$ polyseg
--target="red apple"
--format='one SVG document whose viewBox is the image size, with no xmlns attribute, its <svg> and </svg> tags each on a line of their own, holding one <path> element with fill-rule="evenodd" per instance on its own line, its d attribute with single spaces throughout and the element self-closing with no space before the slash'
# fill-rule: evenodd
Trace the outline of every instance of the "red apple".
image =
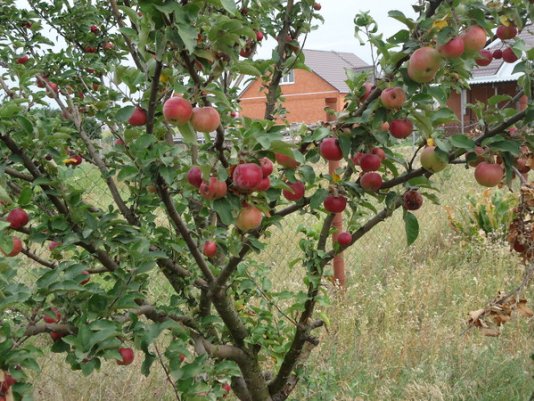
<svg viewBox="0 0 534 401">
<path fill-rule="evenodd" d="M 200 168 L 195 166 L 191 168 L 188 172 L 187 177 L 187 181 L 192 185 L 198 188 L 200 188 L 200 187 L 202 183 L 202 173 Z"/>
<path fill-rule="evenodd" d="M 293 158 L 284 154 L 279 153 L 275 153 L 275 158 L 278 163 L 284 167 L 291 169 L 294 169 L 298 167 L 299 163 Z"/>
<path fill-rule="evenodd" d="M 390 128 L 389 122 L 386 121 L 381 124 L 380 129 L 383 131 L 389 131 L 389 126 Z"/>
<path fill-rule="evenodd" d="M 490 64 L 492 62 L 493 56 L 491 51 L 483 49 L 484 50 L 480 50 L 479 55 L 475 60 L 476 64 L 480 66 L 486 66 Z"/>
<path fill-rule="evenodd" d="M 122 138 L 118 138 L 114 141 L 114 145 L 119 146 L 121 146 L 125 144 L 123 139 Z"/>
<path fill-rule="evenodd" d="M 507 40 L 512 39 L 517 35 L 518 31 L 515 25 L 511 25 L 507 26 L 503 25 L 501 25 L 497 28 L 496 35 L 497 37 L 502 40 Z"/>
<path fill-rule="evenodd" d="M 105 42 L 103 45 L 103 49 L 106 50 L 112 50 L 114 48 L 114 44 L 111 42 Z"/>
<path fill-rule="evenodd" d="M 81 281 L 80 284 L 81 285 L 85 285 L 90 282 L 90 273 L 87 271 L 82 271 L 82 275 L 86 276 L 86 278 Z"/>
<path fill-rule="evenodd" d="M 481 50 L 486 46 L 487 36 L 485 30 L 479 26 L 475 25 L 472 25 L 463 32 L 461 36 L 464 42 L 465 50 L 466 52 L 470 52 L 477 53 Z"/>
<path fill-rule="evenodd" d="M 490 163 L 483 161 L 476 166 L 474 175 L 476 180 L 480 185 L 488 187 L 493 187 L 500 183 L 504 175 L 504 170 L 500 164 L 496 164 Z"/>
<path fill-rule="evenodd" d="M 375 172 L 367 172 L 362 175 L 360 179 L 360 185 L 364 190 L 372 192 L 377 192 L 381 188 L 383 183 L 382 178 L 380 174 Z"/>
<path fill-rule="evenodd" d="M 438 48 L 439 53 L 444 57 L 450 59 L 458 58 L 462 56 L 464 52 L 464 42 L 462 36 L 457 36 Z"/>
<path fill-rule="evenodd" d="M 303 182 L 297 181 L 298 182 L 291 183 L 287 183 L 287 185 L 291 188 L 289 189 L 285 189 L 281 192 L 285 198 L 290 201 L 297 201 L 301 199 L 304 195 L 305 193 L 305 186 Z"/>
<path fill-rule="evenodd" d="M 416 50 L 411 56 L 408 63 L 408 76 L 414 81 L 418 83 L 427 83 L 432 81 L 441 66 L 441 55 L 437 50 L 431 47 L 423 47 Z"/>
<path fill-rule="evenodd" d="M 423 198 L 421 194 L 416 190 L 407 190 L 403 195 L 403 207 L 407 210 L 415 210 L 419 209 L 422 205 L 423 201 Z"/>
<path fill-rule="evenodd" d="M 261 211 L 257 208 L 253 206 L 246 206 L 241 209 L 238 215 L 236 222 L 236 226 L 242 231 L 248 231 L 256 229 L 261 225 L 262 220 L 263 216 Z"/>
<path fill-rule="evenodd" d="M 95 53 L 97 52 L 97 48 L 93 46 L 85 46 L 84 48 L 84 52 L 87 53 Z"/>
<path fill-rule="evenodd" d="M 263 191 L 267 191 L 270 187 L 270 178 L 268 177 L 264 177 L 260 182 L 254 189 L 254 191 L 262 192 Z"/>
<path fill-rule="evenodd" d="M 397 119 L 390 122 L 389 132 L 396 138 L 401 139 L 408 137 L 412 133 L 413 129 L 413 124 L 410 120 L 405 118 L 406 119 Z"/>
<path fill-rule="evenodd" d="M 519 98 L 518 103 L 518 107 L 519 111 L 523 111 L 527 109 L 528 107 L 529 99 L 527 95 L 523 95 Z"/>
<path fill-rule="evenodd" d="M 71 156 L 65 160 L 64 159 L 64 164 L 67 166 L 76 166 L 82 163 L 83 159 L 82 156 L 78 155 L 73 155 Z"/>
<path fill-rule="evenodd" d="M 273 163 L 269 158 L 265 157 L 264 157 L 259 160 L 259 163 L 262 170 L 263 176 L 264 178 L 270 176 L 273 170 Z"/>
<path fill-rule="evenodd" d="M 343 157 L 342 151 L 339 145 L 339 141 L 335 138 L 325 138 L 320 145 L 320 154 L 327 160 L 338 161 L 342 159 Z"/>
<path fill-rule="evenodd" d="M 249 58 L 252 54 L 254 50 L 253 46 L 251 44 L 247 44 L 245 47 L 240 50 L 240 56 L 244 58 Z"/>
<path fill-rule="evenodd" d="M 45 85 L 48 97 L 53 98 L 56 96 L 54 95 L 59 93 L 59 89 L 58 85 L 52 82 L 48 81 L 47 80 L 48 87 Z"/>
<path fill-rule="evenodd" d="M 203 248 L 203 252 L 206 257 L 214 257 L 217 252 L 217 245 L 215 242 L 211 241 L 206 241 Z"/>
<path fill-rule="evenodd" d="M 191 103 L 187 100 L 179 96 L 175 96 L 170 98 L 164 103 L 163 108 L 163 114 L 164 118 L 167 122 L 174 123 L 181 125 L 186 124 L 191 118 L 193 110 Z"/>
<path fill-rule="evenodd" d="M 50 336 L 55 343 L 65 336 L 65 334 L 54 332 L 50 332 Z"/>
<path fill-rule="evenodd" d="M 26 54 L 22 56 L 18 58 L 17 57 L 16 63 L 18 64 L 22 64 L 22 65 L 26 64 L 29 60 L 30 59 L 28 55 Z"/>
<path fill-rule="evenodd" d="M 99 32 L 99 28 L 95 25 L 91 25 L 90 27 L 90 31 L 93 33 L 95 33 L 95 34 Z"/>
<path fill-rule="evenodd" d="M 386 156 L 386 155 L 383 149 L 381 148 L 376 147 L 371 150 L 371 153 L 379 157 L 381 161 L 385 160 Z"/>
<path fill-rule="evenodd" d="M 493 51 L 492 56 L 495 59 L 502 59 L 503 55 L 503 54 L 502 50 L 498 49 Z"/>
<path fill-rule="evenodd" d="M 313 9 L 316 11 L 322 10 L 321 9 L 321 4 L 317 2 L 316 1 L 313 5 Z"/>
<path fill-rule="evenodd" d="M 406 98 L 405 93 L 403 89 L 399 87 L 394 87 L 392 88 L 387 88 L 383 90 L 380 96 L 381 101 L 384 107 L 388 109 L 400 109 L 405 102 Z"/>
<path fill-rule="evenodd" d="M 264 35 L 261 31 L 257 31 L 256 34 L 256 39 L 258 42 L 263 40 L 264 36 Z"/>
<path fill-rule="evenodd" d="M 118 350 L 120 354 L 122 359 L 117 361 L 118 366 L 119 365 L 128 365 L 132 363 L 134 359 L 134 351 L 130 348 L 119 348 L 119 350 Z"/>
<path fill-rule="evenodd" d="M 357 152 L 352 158 L 352 163 L 353 161 L 354 165 L 358 165 L 358 167 L 361 163 L 361 160 L 365 154 L 364 152 Z"/>
<path fill-rule="evenodd" d="M 12 239 L 12 248 L 9 254 L 5 254 L 4 250 L 0 249 L 0 252 L 5 256 L 9 257 L 13 257 L 17 255 L 22 251 L 23 245 L 22 241 L 17 237 L 13 236 Z"/>
<path fill-rule="evenodd" d="M 146 111 L 142 108 L 140 107 L 136 107 L 128 120 L 128 123 L 133 126 L 142 126 L 146 124 L 147 120 L 147 115 Z"/>
<path fill-rule="evenodd" d="M 59 323 L 61 320 L 62 315 L 56 307 L 52 307 L 49 311 L 44 314 L 43 319 L 45 323 L 51 324 L 55 323 Z"/>
<path fill-rule="evenodd" d="M 239 164 L 234 170 L 232 176 L 234 186 L 239 192 L 244 193 L 249 193 L 253 191 L 260 183 L 263 178 L 263 171 L 261 167 L 257 164 L 253 163 L 245 163 L 243 164 Z"/>
<path fill-rule="evenodd" d="M 369 96 L 375 87 L 372 83 L 368 82 L 366 82 L 363 84 L 364 92 L 360 99 L 362 102 L 366 100 Z"/>
<path fill-rule="evenodd" d="M 196 131 L 207 133 L 214 131 L 219 127 L 220 123 L 220 117 L 219 113 L 215 108 L 211 107 L 204 107 L 200 108 L 194 108 L 192 113 L 191 120 L 193 127 Z"/>
<path fill-rule="evenodd" d="M 215 177 L 210 177 L 209 182 L 210 183 L 204 182 L 200 185 L 199 190 L 200 195 L 204 198 L 208 200 L 212 200 L 221 198 L 226 196 L 227 190 L 227 185 L 225 181 L 220 181 Z"/>
<path fill-rule="evenodd" d="M 332 195 L 328 195 L 325 200 L 324 199 L 323 205 L 328 212 L 333 213 L 340 213 L 346 208 L 347 200 L 344 196 L 339 195 L 339 196 Z"/>
<path fill-rule="evenodd" d="M 231 385 L 227 383 L 226 383 L 222 385 L 223 390 L 228 393 L 231 391 Z"/>
<path fill-rule="evenodd" d="M 12 210 L 11 210 L 6 218 L 6 221 L 10 223 L 10 227 L 14 229 L 19 229 L 24 226 L 29 222 L 29 217 L 26 211 L 21 208 L 16 208 Z"/>
<path fill-rule="evenodd" d="M 48 246 L 49 251 L 53 251 L 56 247 L 60 246 L 61 244 L 60 242 L 52 241 L 51 241 Z"/>
<path fill-rule="evenodd" d="M 420 158 L 420 162 L 423 168 L 428 171 L 434 173 L 441 171 L 446 167 L 448 163 L 439 158 L 437 154 L 434 146 L 428 146 L 423 149 Z"/>
<path fill-rule="evenodd" d="M 512 63 L 518 60 L 518 58 L 516 54 L 514 52 L 512 48 L 508 47 L 502 51 L 502 59 L 506 62 L 508 63 Z"/>
<path fill-rule="evenodd" d="M 347 246 L 351 244 L 352 240 L 352 235 L 348 232 L 342 232 L 338 234 L 336 239 L 338 243 L 342 246 Z"/>
<path fill-rule="evenodd" d="M 381 164 L 381 160 L 380 157 L 374 154 L 366 154 L 361 158 L 360 162 L 360 166 L 364 172 L 371 171 L 375 171 L 379 169 Z"/>
</svg>

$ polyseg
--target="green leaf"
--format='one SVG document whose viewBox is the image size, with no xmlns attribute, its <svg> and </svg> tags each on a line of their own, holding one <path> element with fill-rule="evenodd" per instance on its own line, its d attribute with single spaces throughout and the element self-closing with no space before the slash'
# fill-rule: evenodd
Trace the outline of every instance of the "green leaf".
<svg viewBox="0 0 534 401">
<path fill-rule="evenodd" d="M 134 106 L 125 106 L 117 111 L 115 115 L 116 120 L 120 122 L 126 122 L 131 116 L 135 108 Z"/>
<path fill-rule="evenodd" d="M 235 14 L 237 10 L 236 5 L 234 0 L 221 0 L 221 4 L 224 8 L 225 10 L 231 14 Z"/>
<path fill-rule="evenodd" d="M 470 150 L 474 149 L 476 144 L 473 140 L 469 138 L 464 135 L 454 135 L 449 138 L 449 142 L 455 147 L 461 149 Z"/>
<path fill-rule="evenodd" d="M 310 206 L 312 209 L 316 209 L 320 207 L 328 195 L 329 193 L 326 189 L 320 188 L 312 195 L 312 196 L 310 200 Z"/>
<path fill-rule="evenodd" d="M 214 209 L 220 218 L 224 225 L 229 225 L 234 222 L 234 218 L 232 213 L 233 209 L 232 203 L 225 197 L 218 199 L 214 200 L 213 205 Z"/>
<path fill-rule="evenodd" d="M 520 152 L 520 145 L 518 142 L 512 141 L 501 141 L 497 142 L 494 142 L 489 145 L 490 149 L 499 151 L 508 152 L 515 156 L 518 156 Z"/>
<path fill-rule="evenodd" d="M 407 240 L 407 245 L 409 246 L 417 239 L 419 232 L 419 226 L 418 221 L 415 215 L 405 210 L 403 214 L 403 218 L 405 225 L 405 229 Z"/>
<path fill-rule="evenodd" d="M 400 11 L 396 10 L 391 10 L 387 13 L 389 17 L 397 20 L 406 25 L 410 30 L 414 28 L 415 26 L 415 22 L 411 19 L 405 16 L 405 14 Z"/>
<path fill-rule="evenodd" d="M 261 75 L 261 72 L 254 66 L 252 61 L 248 60 L 245 60 L 238 63 L 236 63 L 234 67 L 235 71 L 241 74 L 246 75 L 253 76 L 257 77 Z"/>
</svg>

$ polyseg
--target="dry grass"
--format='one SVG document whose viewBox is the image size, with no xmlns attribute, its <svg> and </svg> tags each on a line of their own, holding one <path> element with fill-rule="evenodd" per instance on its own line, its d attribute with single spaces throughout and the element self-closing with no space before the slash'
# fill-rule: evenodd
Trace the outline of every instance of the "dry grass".
<svg viewBox="0 0 534 401">
<path fill-rule="evenodd" d="M 417 214 L 421 225 L 421 236 L 412 247 L 406 248 L 400 213 L 396 213 L 392 223 L 382 223 L 347 253 L 348 288 L 344 296 L 335 295 L 330 306 L 322 310 L 330 319 L 327 330 L 323 331 L 321 345 L 312 355 L 306 374 L 292 400 L 329 401 L 378 401 L 391 400 L 414 401 L 526 401 L 534 389 L 534 367 L 528 356 L 534 351 L 534 320 L 517 319 L 506 325 L 500 338 L 483 337 L 476 330 L 462 334 L 467 313 L 482 306 L 500 290 L 509 289 L 520 280 L 522 268 L 519 260 L 510 253 L 506 245 L 489 243 L 463 243 L 449 231 L 444 204 L 459 209 L 465 204 L 465 194 L 482 190 L 474 184 L 470 173 L 463 173 L 460 167 L 456 166 L 460 179 L 451 180 L 451 171 L 446 171 L 439 175 L 443 196 L 443 206 L 426 204 Z M 124 368 L 107 361 L 101 371 L 87 378 L 80 373 L 69 371 L 61 356 L 50 354 L 42 359 L 43 372 L 36 380 L 35 400 L 72 401 L 174 399 L 160 367 L 155 364 L 152 374 L 146 379 L 139 372 L 139 360 L 134 367 Z M 301 285 L 301 275 L 298 268 L 288 271 L 287 264 L 291 257 L 280 263 L 280 255 L 297 253 L 298 238 L 291 233 L 296 225 L 304 222 L 296 216 L 279 230 L 274 230 L 264 260 L 272 264 L 272 278 L 277 288 L 296 288 Z M 525 296 L 534 303 L 533 288 Z M 303 223 L 315 224 L 312 219 Z"/>
</svg>

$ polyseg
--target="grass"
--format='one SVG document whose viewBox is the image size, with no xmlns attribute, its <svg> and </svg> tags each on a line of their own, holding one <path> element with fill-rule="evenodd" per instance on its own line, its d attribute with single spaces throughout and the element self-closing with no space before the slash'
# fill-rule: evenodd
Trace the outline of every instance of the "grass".
<svg viewBox="0 0 534 401">
<path fill-rule="evenodd" d="M 468 312 L 482 307 L 500 291 L 512 288 L 520 281 L 522 266 L 518 258 L 511 254 L 506 245 L 483 241 L 467 242 L 453 235 L 448 225 L 445 205 L 459 211 L 466 203 L 466 193 L 482 192 L 470 174 L 457 165 L 438 175 L 438 183 L 443 192 L 441 206 L 426 204 L 416 213 L 421 225 L 420 236 L 412 247 L 406 247 L 401 213 L 396 213 L 390 222 L 380 224 L 345 255 L 348 281 L 345 295 L 334 293 L 331 305 L 320 310 L 329 318 L 329 325 L 321 334 L 321 344 L 313 353 L 297 391 L 290 398 L 294 401 L 381 401 L 386 400 L 419 401 L 526 401 L 534 389 L 534 363 L 528 358 L 534 351 L 534 320 L 516 319 L 506 325 L 500 338 L 484 337 L 477 330 L 464 331 Z M 160 366 L 155 365 L 151 375 L 145 379 L 139 372 L 139 359 L 132 368 L 117 367 L 113 362 L 105 362 L 101 371 L 87 378 L 78 372 L 71 372 L 60 355 L 48 354 L 41 360 L 43 371 L 35 380 L 35 400 L 78 401 L 112 401 L 126 399 L 133 401 L 150 399 L 173 400 L 171 389 Z M 273 230 L 265 254 L 259 256 L 272 265 L 272 279 L 277 289 L 301 287 L 301 275 L 298 268 L 288 271 L 287 262 L 298 253 L 298 237 L 293 234 L 296 224 L 315 224 L 295 215 L 280 229 Z M 534 303 L 534 292 L 531 288 L 524 296 Z"/>
</svg>

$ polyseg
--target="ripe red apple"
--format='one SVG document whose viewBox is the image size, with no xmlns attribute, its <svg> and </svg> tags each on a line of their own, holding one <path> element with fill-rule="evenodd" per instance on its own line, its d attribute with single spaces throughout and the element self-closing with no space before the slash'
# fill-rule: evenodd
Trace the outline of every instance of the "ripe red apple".
<svg viewBox="0 0 534 401">
<path fill-rule="evenodd" d="M 299 163 L 293 158 L 284 154 L 280 153 L 275 153 L 275 159 L 278 163 L 284 167 L 291 169 L 294 169 L 298 167 Z"/>
<path fill-rule="evenodd" d="M 82 163 L 83 159 L 81 155 L 73 155 L 63 161 L 66 166 L 76 166 Z"/>
<path fill-rule="evenodd" d="M 252 54 L 254 49 L 252 45 L 251 44 L 247 44 L 245 47 L 240 50 L 240 56 L 244 58 L 249 58 Z"/>
<path fill-rule="evenodd" d="M 257 31 L 256 34 L 256 39 L 258 42 L 263 40 L 264 36 L 263 32 L 259 31 Z"/>
<path fill-rule="evenodd" d="M 191 120 L 193 127 L 196 131 L 207 133 L 214 131 L 219 127 L 220 123 L 220 117 L 219 113 L 215 108 L 211 107 L 204 107 L 200 108 L 194 108 L 192 113 Z"/>
<path fill-rule="evenodd" d="M 253 191 L 259 184 L 263 178 L 263 171 L 261 167 L 257 164 L 253 163 L 245 163 L 237 165 L 233 172 L 232 177 L 233 183 L 235 187 L 239 192 L 244 193 L 249 193 Z"/>
<path fill-rule="evenodd" d="M 502 59 L 506 62 L 508 63 L 512 63 L 518 60 L 518 58 L 516 54 L 514 52 L 512 48 L 508 47 L 502 51 Z"/>
<path fill-rule="evenodd" d="M 479 55 L 475 60 L 476 64 L 480 66 L 486 66 L 490 64 L 492 62 L 493 56 L 492 52 L 488 50 L 484 49 L 479 51 Z"/>
<path fill-rule="evenodd" d="M 389 131 L 394 138 L 402 139 L 408 137 L 412 133 L 413 129 L 413 124 L 410 120 L 405 118 L 406 119 L 397 119 L 390 122 Z"/>
<path fill-rule="evenodd" d="M 364 190 L 372 192 L 377 192 L 381 188 L 383 183 L 382 178 L 380 174 L 375 172 L 367 172 L 362 175 L 360 179 L 360 185 Z"/>
<path fill-rule="evenodd" d="M 458 58 L 462 56 L 465 51 L 463 38 L 461 36 L 457 36 L 438 48 L 439 53 L 444 57 L 450 59 Z"/>
<path fill-rule="evenodd" d="M 112 50 L 114 48 L 114 44 L 111 42 L 105 42 L 103 45 L 103 49 L 106 50 Z"/>
<path fill-rule="evenodd" d="M 384 107 L 388 109 L 400 109 L 405 102 L 406 98 L 405 93 L 403 89 L 399 87 L 394 87 L 392 88 L 387 88 L 383 90 L 380 96 L 381 101 Z"/>
<path fill-rule="evenodd" d="M 61 245 L 61 243 L 56 241 L 51 241 L 48 246 L 49 251 L 52 251 L 57 247 Z"/>
<path fill-rule="evenodd" d="M 385 160 L 386 159 L 386 155 L 383 149 L 378 147 L 374 147 L 371 151 L 371 153 L 379 157 L 381 161 Z"/>
<path fill-rule="evenodd" d="M 23 245 L 22 241 L 17 237 L 13 236 L 12 239 L 12 249 L 9 254 L 5 254 L 4 250 L 0 249 L 0 251 L 4 256 L 9 257 L 13 257 L 17 255 L 22 251 Z"/>
<path fill-rule="evenodd" d="M 128 365 L 132 363 L 134 359 L 134 353 L 132 349 L 130 348 L 119 348 L 119 350 L 118 350 L 120 354 L 122 359 L 117 361 L 118 366 L 119 365 Z"/>
<path fill-rule="evenodd" d="M 490 163 L 483 161 L 476 166 L 474 175 L 476 180 L 480 185 L 488 187 L 493 187 L 500 183 L 504 175 L 504 170 L 500 164 L 496 164 Z"/>
<path fill-rule="evenodd" d="M 61 320 L 62 315 L 56 307 L 52 307 L 49 311 L 44 314 L 43 319 L 45 323 L 53 324 L 54 323 L 59 323 Z"/>
<path fill-rule="evenodd" d="M 65 336 L 65 334 L 55 332 L 51 331 L 53 332 L 50 332 L 50 336 L 54 342 L 56 342 L 60 340 L 61 338 Z"/>
<path fill-rule="evenodd" d="M 195 166 L 188 171 L 187 177 L 187 181 L 192 185 L 198 188 L 200 188 L 200 187 L 202 183 L 202 173 L 200 168 Z"/>
<path fill-rule="evenodd" d="M 128 120 L 128 123 L 133 126 L 142 126 L 146 124 L 147 120 L 147 115 L 146 111 L 142 108 L 140 107 L 136 107 Z"/>
<path fill-rule="evenodd" d="M 59 89 L 58 85 L 52 82 L 48 81 L 47 80 L 48 87 L 45 85 L 48 97 L 53 98 L 56 96 L 54 95 L 59 93 Z"/>
<path fill-rule="evenodd" d="M 364 172 L 371 171 L 375 171 L 379 169 L 381 164 L 381 160 L 380 157 L 374 154 L 366 154 L 361 158 L 360 162 L 360 166 Z"/>
<path fill-rule="evenodd" d="M 26 64 L 29 60 L 30 59 L 28 55 L 26 54 L 22 56 L 18 58 L 17 57 L 16 63 L 18 64 L 22 64 L 22 65 Z"/>
<path fill-rule="evenodd" d="M 262 220 L 263 216 L 261 211 L 257 208 L 249 205 L 242 208 L 239 213 L 236 221 L 236 225 L 240 230 L 244 231 L 248 231 L 253 230 L 260 227 Z"/>
<path fill-rule="evenodd" d="M 264 177 L 260 182 L 254 189 L 254 191 L 261 192 L 263 191 L 267 191 L 270 187 L 270 178 L 268 177 Z"/>
<path fill-rule="evenodd" d="M 220 181 L 215 177 L 210 177 L 209 182 L 210 183 L 204 182 L 200 185 L 199 190 L 200 195 L 204 198 L 208 200 L 212 200 L 221 198 L 226 196 L 227 190 L 227 185 L 225 181 Z"/>
<path fill-rule="evenodd" d="M 122 138 L 118 138 L 114 141 L 114 145 L 119 146 L 121 146 L 125 144 L 124 140 Z"/>
<path fill-rule="evenodd" d="M 423 168 L 428 171 L 434 173 L 441 171 L 446 167 L 448 163 L 439 158 L 436 152 L 435 146 L 428 146 L 423 149 L 420 158 L 420 162 Z"/>
<path fill-rule="evenodd" d="M 423 47 L 416 50 L 411 56 L 408 63 L 408 76 L 414 81 L 418 83 L 427 83 L 432 81 L 441 66 L 441 55 L 437 50 L 431 47 Z"/>
<path fill-rule="evenodd" d="M 348 232 L 342 232 L 338 234 L 336 238 L 337 242 L 342 246 L 347 246 L 351 244 L 352 240 L 352 235 Z"/>
<path fill-rule="evenodd" d="M 354 165 L 358 165 L 359 166 L 361 162 L 361 160 L 365 154 L 364 152 L 357 152 L 352 158 L 352 163 L 353 161 Z"/>
<path fill-rule="evenodd" d="M 289 189 L 285 189 L 281 192 L 285 198 L 290 201 L 297 201 L 301 199 L 304 195 L 305 193 L 305 186 L 303 182 L 297 181 L 293 183 L 287 183 L 287 185 L 291 188 Z"/>
<path fill-rule="evenodd" d="M 6 221 L 10 223 L 10 227 L 14 229 L 19 229 L 24 226 L 29 222 L 29 217 L 26 211 L 21 208 L 16 208 L 12 210 L 11 210 L 6 218 Z"/>
<path fill-rule="evenodd" d="M 273 163 L 269 158 L 265 157 L 264 157 L 259 160 L 259 163 L 262 170 L 263 176 L 264 178 L 270 176 L 273 170 Z"/>
<path fill-rule="evenodd" d="M 527 95 L 522 95 L 519 99 L 518 101 L 518 105 L 519 111 L 523 111 L 528 108 L 529 99 Z"/>
<path fill-rule="evenodd" d="M 163 108 L 163 114 L 164 118 L 167 122 L 174 123 L 181 125 L 186 124 L 191 118 L 193 109 L 191 103 L 187 100 L 179 96 L 175 96 L 170 98 L 164 103 Z"/>
<path fill-rule="evenodd" d="M 85 46 L 84 48 L 84 52 L 87 53 L 95 53 L 97 52 L 97 48 L 93 46 Z"/>
<path fill-rule="evenodd" d="M 502 59 L 503 55 L 503 54 L 502 50 L 498 49 L 493 51 L 492 55 L 494 59 Z"/>
<path fill-rule="evenodd" d="M 363 84 L 364 92 L 362 96 L 361 95 L 360 101 L 365 101 L 369 96 L 375 87 L 372 83 L 368 82 L 366 82 Z"/>
<path fill-rule="evenodd" d="M 87 271 L 82 271 L 82 275 L 86 276 L 86 278 L 81 281 L 80 284 L 81 285 L 85 285 L 90 282 L 90 273 Z"/>
<path fill-rule="evenodd" d="M 217 252 L 217 245 L 215 242 L 211 241 L 206 241 L 203 248 L 203 252 L 206 257 L 214 257 Z"/>
<path fill-rule="evenodd" d="M 340 195 L 337 196 L 333 195 L 328 195 L 325 200 L 324 199 L 323 205 L 328 212 L 333 213 L 340 213 L 346 208 L 347 200 L 344 196 Z"/>
<path fill-rule="evenodd" d="M 497 37 L 502 40 L 507 40 L 512 39 L 517 35 L 518 31 L 516 26 L 514 25 L 504 26 L 506 25 L 501 25 L 497 28 L 496 35 Z"/>
<path fill-rule="evenodd" d="M 223 390 L 227 393 L 229 393 L 231 390 L 231 385 L 227 383 L 226 383 L 222 385 Z"/>
<path fill-rule="evenodd" d="M 313 5 L 313 9 L 316 11 L 322 10 L 321 9 L 321 4 L 317 2 L 316 1 Z"/>
<path fill-rule="evenodd" d="M 383 131 L 389 131 L 390 123 L 386 121 L 381 124 L 380 129 Z"/>
<path fill-rule="evenodd" d="M 415 210 L 419 209 L 422 205 L 423 201 L 423 198 L 421 194 L 416 190 L 407 190 L 403 195 L 403 207 L 407 210 Z"/>
<path fill-rule="evenodd" d="M 4 377 L 2 382 L 0 382 L 0 401 L 3 399 L 3 401 L 6 401 L 6 397 L 5 399 L 4 395 L 8 396 L 7 395 L 7 394 L 10 388 L 15 384 L 16 384 L 16 380 L 8 373 L 4 371 Z"/>
<path fill-rule="evenodd" d="M 342 151 L 339 145 L 339 141 L 335 138 L 325 138 L 320 145 L 320 152 L 321 156 L 327 160 L 340 161 L 343 157 Z"/>
<path fill-rule="evenodd" d="M 483 49 L 486 45 L 487 38 L 486 33 L 484 29 L 477 25 L 472 25 L 463 32 L 461 36 L 464 42 L 465 50 L 467 52 L 471 52 L 476 53 Z"/>
<path fill-rule="evenodd" d="M 93 33 L 95 33 L 95 34 L 99 32 L 99 28 L 95 25 L 91 25 L 90 27 L 90 31 Z"/>
<path fill-rule="evenodd" d="M 520 173 L 525 174 L 529 172 L 530 170 L 530 168 L 528 164 L 527 166 L 528 160 L 523 158 L 518 158 L 515 162 L 515 166 Z"/>
</svg>

